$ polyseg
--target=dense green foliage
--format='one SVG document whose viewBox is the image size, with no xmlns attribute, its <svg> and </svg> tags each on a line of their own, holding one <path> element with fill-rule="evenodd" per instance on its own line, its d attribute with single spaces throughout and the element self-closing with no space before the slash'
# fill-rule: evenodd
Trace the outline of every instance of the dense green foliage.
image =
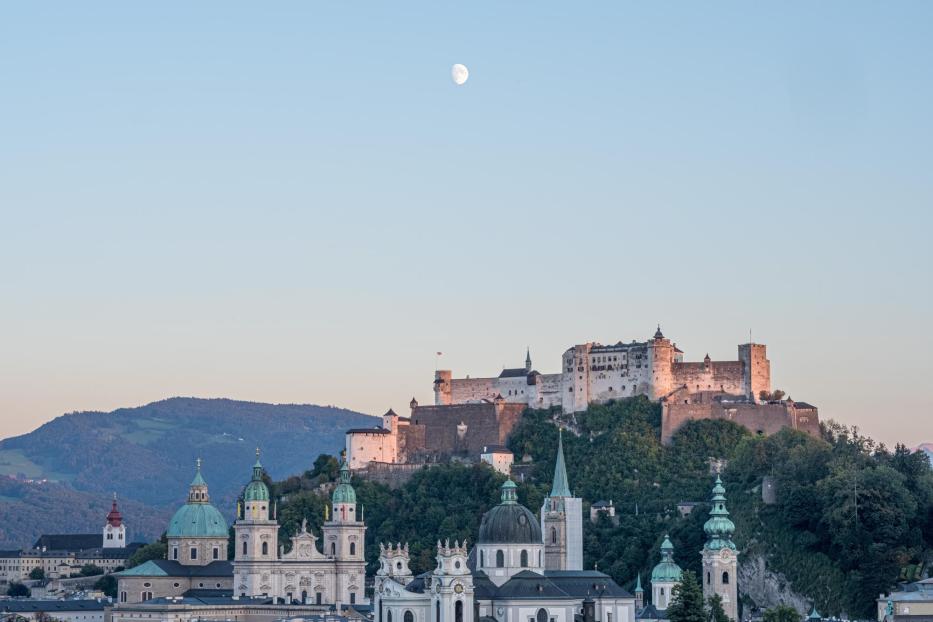
<svg viewBox="0 0 933 622">
<path fill-rule="evenodd" d="M 28 576 L 31 580 L 42 581 L 45 579 L 45 573 L 44 569 L 40 567 L 37 567 L 32 569 Z"/>
<path fill-rule="evenodd" d="M 102 591 L 104 595 L 112 598 L 116 598 L 118 584 L 116 578 L 111 575 L 104 575 L 97 580 L 94 585 L 94 589 Z"/>
<path fill-rule="evenodd" d="M 761 555 L 771 570 L 785 575 L 793 590 L 812 600 L 827 615 L 871 616 L 877 594 L 893 587 L 903 566 L 918 560 L 933 539 L 933 472 L 924 453 L 912 454 L 900 446 L 893 453 L 839 426 L 828 426 L 824 440 L 789 430 L 768 438 L 754 436 L 730 421 L 698 421 L 682 427 L 670 447 L 660 445 L 660 407 L 642 397 L 590 408 L 587 412 L 565 417 L 553 411 L 528 411 L 514 432 L 509 444 L 519 460 L 528 455 L 532 461 L 519 488 L 519 500 L 536 511 L 550 488 L 558 435 L 556 420 L 571 430 L 563 435 L 571 488 L 586 501 L 613 500 L 617 510 L 617 525 L 604 517 L 596 524 L 584 522 L 585 567 L 597 567 L 631 590 L 637 573 L 647 576 L 659 559 L 659 545 L 667 532 L 675 546 L 675 561 L 686 571 L 699 572 L 708 494 L 712 486 L 711 459 L 728 461 L 723 477 L 736 530 L 735 540 L 744 559 Z M 502 477 L 484 465 L 473 467 L 449 465 L 423 469 L 397 491 L 369 482 L 354 481 L 367 525 L 367 558 L 373 571 L 380 542 L 409 542 L 413 572 L 432 569 L 436 539 L 475 539 L 481 514 L 497 503 Z M 334 461 L 319 459 L 314 470 L 275 485 L 284 540 L 297 530 L 303 517 L 318 534 L 327 501 L 321 487 L 334 479 Z M 777 490 L 777 503 L 765 506 L 761 500 L 762 477 L 772 477 Z M 683 501 L 700 503 L 690 515 L 681 516 L 676 506 Z M 746 599 L 742 606 L 756 606 Z"/>
<path fill-rule="evenodd" d="M 129 558 L 126 563 L 127 569 L 140 565 L 150 560 L 165 559 L 167 554 L 167 543 L 164 533 L 162 539 L 153 543 L 144 545 L 137 549 Z"/>
<path fill-rule="evenodd" d="M 104 574 L 104 570 L 98 566 L 94 564 L 89 563 L 82 566 L 80 570 L 80 576 L 84 577 L 100 575 Z"/>
<path fill-rule="evenodd" d="M 802 619 L 800 615 L 793 607 L 786 605 L 779 605 L 765 611 L 763 618 L 763 622 L 801 622 Z"/>
<path fill-rule="evenodd" d="M 683 574 L 682 581 L 673 588 L 671 601 L 666 611 L 666 615 L 670 622 L 707 622 L 709 617 L 706 611 L 702 589 L 693 572 L 688 571 Z"/>
<path fill-rule="evenodd" d="M 714 594 L 707 599 L 707 619 L 711 622 L 730 622 L 730 619 L 724 610 L 722 598 L 719 594 Z"/>
<path fill-rule="evenodd" d="M 14 582 L 10 584 L 6 594 L 11 597 L 28 597 L 31 595 L 31 591 L 28 587 L 21 583 Z"/>
</svg>

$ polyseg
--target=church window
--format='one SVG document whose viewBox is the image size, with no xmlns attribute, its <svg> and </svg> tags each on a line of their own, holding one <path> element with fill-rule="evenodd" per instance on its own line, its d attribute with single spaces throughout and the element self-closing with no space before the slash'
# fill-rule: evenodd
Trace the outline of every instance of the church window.
<svg viewBox="0 0 933 622">
<path fill-rule="evenodd" d="M 414 622 L 414 616 L 412 611 L 410 610 L 406 610 L 404 614 L 404 622 Z"/>
<path fill-rule="evenodd" d="M 331 555 L 335 555 L 336 553 L 336 543 L 332 542 L 331 545 Z"/>
<path fill-rule="evenodd" d="M 664 596 L 665 592 L 664 588 L 662 586 L 660 589 L 660 595 L 663 596 Z"/>
<path fill-rule="evenodd" d="M 351 542 L 350 545 L 350 555 L 355 555 L 356 553 L 356 546 L 355 542 Z"/>
<path fill-rule="evenodd" d="M 536 622 L 548 622 L 549 617 L 546 609 L 542 608 L 537 611 L 536 618 Z"/>
<path fill-rule="evenodd" d="M 127 602 L 127 593 L 124 591 L 120 593 L 120 602 L 124 602 L 123 603 Z"/>
<path fill-rule="evenodd" d="M 219 560 L 219 550 L 218 546 L 213 548 L 212 556 L 214 560 Z"/>
<path fill-rule="evenodd" d="M 463 603 L 461 600 L 457 600 L 455 604 L 455 622 L 463 622 Z"/>
<path fill-rule="evenodd" d="M 172 584 L 174 588 L 178 588 L 180 587 L 180 583 L 176 582 Z"/>
<path fill-rule="evenodd" d="M 193 560 L 197 560 L 198 556 L 197 555 L 198 549 L 195 547 L 191 547 L 190 550 L 190 559 Z"/>
<path fill-rule="evenodd" d="M 729 573 L 727 572 L 723 572 L 722 577 L 722 583 L 725 585 L 729 584 Z"/>
<path fill-rule="evenodd" d="M 711 583 L 711 577 L 710 572 L 707 572 L 706 575 L 706 583 L 709 584 Z"/>
<path fill-rule="evenodd" d="M 485 551 L 480 551 L 480 568 L 485 567 L 484 552 Z"/>
<path fill-rule="evenodd" d="M 390 609 L 388 612 L 387 610 L 387 622 L 392 622 L 392 614 Z"/>
<path fill-rule="evenodd" d="M 262 542 L 261 551 L 263 556 L 268 555 L 268 543 L 266 542 Z"/>
<path fill-rule="evenodd" d="M 301 594 L 301 600 L 303 604 L 305 604 L 307 600 L 307 597 L 308 595 L 306 590 L 303 590 Z"/>
<path fill-rule="evenodd" d="M 173 547 L 172 552 L 172 559 L 174 560 L 178 560 L 178 549 L 177 547 Z"/>
<path fill-rule="evenodd" d="M 496 555 L 496 567 L 500 568 L 504 567 L 505 563 L 504 562 L 504 554 L 502 550 L 497 550 Z"/>
<path fill-rule="evenodd" d="M 350 604 L 355 604 L 356 602 L 356 594 L 355 592 L 351 592 L 350 595 Z"/>
<path fill-rule="evenodd" d="M 528 565 L 528 554 L 527 550 L 522 550 L 521 552 L 520 559 L 520 563 L 521 567 L 527 567 Z"/>
<path fill-rule="evenodd" d="M 242 543 L 242 553 L 243 555 L 247 555 L 247 549 L 248 551 L 247 542 L 245 541 L 243 542 Z"/>
<path fill-rule="evenodd" d="M 552 544 L 556 544 L 558 540 L 557 539 L 557 532 L 556 528 L 552 527 L 551 530 L 551 540 Z"/>
<path fill-rule="evenodd" d="M 612 614 L 611 612 L 607 612 L 607 622 L 612 622 Z"/>
<path fill-rule="evenodd" d="M 440 622 L 440 600 L 436 601 L 435 610 L 435 622 Z"/>
<path fill-rule="evenodd" d="M 315 601 L 318 605 L 322 604 L 322 592 L 316 592 L 315 595 Z"/>
</svg>

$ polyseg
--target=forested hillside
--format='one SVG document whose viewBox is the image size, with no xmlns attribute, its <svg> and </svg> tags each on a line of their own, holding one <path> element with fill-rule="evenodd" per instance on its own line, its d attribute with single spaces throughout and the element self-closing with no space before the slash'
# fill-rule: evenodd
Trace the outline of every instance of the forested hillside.
<svg viewBox="0 0 933 622">
<path fill-rule="evenodd" d="M 924 453 L 912 454 L 900 446 L 892 452 L 836 425 L 827 431 L 827 441 L 788 431 L 770 438 L 752 437 L 746 430 L 726 421 L 692 423 L 679 432 L 671 448 L 659 445 L 660 406 L 639 398 L 596 407 L 563 422 L 574 431 L 563 434 L 571 486 L 585 501 L 585 514 L 591 501 L 612 499 L 618 509 L 619 526 L 604 521 L 596 525 L 585 521 L 585 565 L 605 571 L 630 590 L 639 571 L 645 580 L 659 557 L 658 548 L 666 532 L 674 540 L 676 561 L 685 569 L 698 571 L 711 483 L 710 458 L 728 460 L 723 476 L 730 510 L 737 525 L 736 539 L 745 560 L 762 557 L 770 570 L 785 576 L 790 589 L 813 601 L 824 615 L 871 616 L 876 595 L 894 585 L 903 569 L 914 569 L 933 540 L 933 474 Z M 367 524 L 368 560 L 375 562 L 379 542 L 410 542 L 415 572 L 433 568 L 433 548 L 438 538 L 475 539 L 481 514 L 498 501 L 498 487 L 503 479 L 486 466 L 469 467 L 453 465 L 427 468 L 396 492 L 369 482 L 355 482 Z M 534 465 L 529 479 L 519 486 L 519 500 L 536 512 L 549 489 L 557 443 L 556 413 L 535 411 L 527 413 L 509 441 L 518 459 L 530 455 Z M 325 499 L 317 487 L 336 476 L 336 460 L 321 456 L 313 470 L 274 485 L 275 494 L 282 496 L 283 537 L 292 534 L 305 516 L 316 531 L 323 517 Z M 771 476 L 777 488 L 777 503 L 765 506 L 761 501 L 761 477 Z M 680 500 L 702 503 L 684 519 L 675 508 Z M 746 597 L 745 606 L 775 604 L 752 602 Z"/>
<path fill-rule="evenodd" d="M 305 470 L 320 452 L 335 453 L 343 446 L 345 429 L 375 425 L 379 419 L 344 409 L 311 405 L 276 405 L 220 399 L 172 398 L 143 406 L 108 412 L 81 412 L 61 416 L 28 434 L 0 441 L 0 476 L 6 475 L 23 484 L 25 480 L 51 480 L 55 485 L 12 489 L 0 494 L 0 516 L 14 513 L 22 519 L 4 523 L 0 536 L 0 547 L 29 545 L 37 532 L 100 529 L 107 511 L 95 516 L 74 509 L 75 498 L 85 505 L 108 505 L 114 491 L 121 500 L 139 502 L 138 506 L 127 505 L 123 513 L 130 530 L 148 538 L 159 535 L 165 521 L 153 521 L 184 502 L 197 457 L 201 457 L 214 504 L 230 518 L 235 510 L 235 498 L 249 476 L 256 446 L 263 449 L 263 462 L 273 476 L 282 477 Z"/>
</svg>

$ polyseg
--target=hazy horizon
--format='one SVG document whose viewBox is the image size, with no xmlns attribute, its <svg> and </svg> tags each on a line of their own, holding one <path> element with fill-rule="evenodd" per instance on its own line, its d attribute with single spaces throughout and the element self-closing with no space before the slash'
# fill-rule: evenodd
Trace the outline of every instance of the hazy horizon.
<svg viewBox="0 0 933 622">
<path fill-rule="evenodd" d="M 26 432 L 65 412 L 135 406 L 177 395 L 333 405 L 378 415 L 390 407 L 404 414 L 412 397 L 430 404 L 435 357 L 456 376 L 486 376 L 523 363 L 526 346 L 539 372 L 557 372 L 562 351 L 575 343 L 646 340 L 658 324 L 690 360 L 735 358 L 737 345 L 751 338 L 768 346 L 773 387 L 886 444 L 933 442 L 931 247 L 933 211 L 933 56 L 929 35 L 933 4 L 856 2 L 674 5 L 624 3 L 444 6 L 426 2 L 358 7 L 288 2 L 271 5 L 167 2 L 151 5 L 8 5 L 0 13 L 0 438 Z M 462 87 L 450 81 L 453 63 L 466 64 L 471 76 Z"/>
</svg>

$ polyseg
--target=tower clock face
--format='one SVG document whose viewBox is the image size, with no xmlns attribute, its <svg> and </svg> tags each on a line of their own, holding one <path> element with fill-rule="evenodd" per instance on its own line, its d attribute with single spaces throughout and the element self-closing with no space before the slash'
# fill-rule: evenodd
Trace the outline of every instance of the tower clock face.
<svg viewBox="0 0 933 622">
<path fill-rule="evenodd" d="M 727 560 L 729 559 L 731 554 L 729 550 L 730 549 L 723 549 L 721 556 L 722 556 L 722 559 Z"/>
<path fill-rule="evenodd" d="M 457 584 L 454 588 L 454 591 L 458 594 L 462 593 L 463 591 L 463 587 L 461 584 Z"/>
</svg>

